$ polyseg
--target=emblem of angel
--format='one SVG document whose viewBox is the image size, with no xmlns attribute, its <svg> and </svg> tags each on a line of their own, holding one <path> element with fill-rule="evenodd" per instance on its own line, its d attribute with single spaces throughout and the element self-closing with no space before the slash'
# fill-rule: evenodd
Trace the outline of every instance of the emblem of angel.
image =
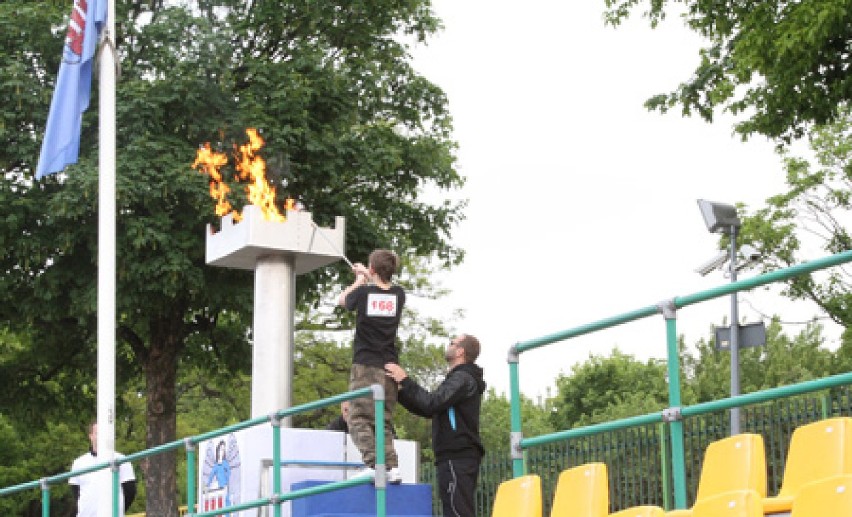
<svg viewBox="0 0 852 517">
<path fill-rule="evenodd" d="M 208 493 L 224 491 L 224 507 L 240 504 L 240 469 L 241 461 L 238 444 L 235 435 L 231 433 L 218 441 L 214 440 L 208 441 L 206 445 L 205 458 L 202 468 L 202 477 L 205 489 Z"/>
</svg>

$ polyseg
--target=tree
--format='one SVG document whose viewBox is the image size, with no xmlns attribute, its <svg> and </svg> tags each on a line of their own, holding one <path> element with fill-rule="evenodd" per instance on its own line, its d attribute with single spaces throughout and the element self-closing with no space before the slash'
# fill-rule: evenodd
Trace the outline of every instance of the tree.
<svg viewBox="0 0 852 517">
<path fill-rule="evenodd" d="M 835 361 L 832 363 L 833 367 L 832 373 L 837 374 L 845 372 L 852 371 L 852 332 L 846 331 L 841 337 L 841 344 L 835 354 Z"/>
<path fill-rule="evenodd" d="M 835 120 L 842 106 L 852 100 L 852 77 L 849 73 L 852 57 L 848 43 L 852 34 L 852 0 L 648 0 L 643 16 L 649 19 L 652 27 L 663 21 L 676 3 L 684 6 L 682 17 L 689 28 L 707 40 L 707 46 L 700 51 L 700 59 L 692 76 L 670 93 L 655 95 L 646 101 L 646 107 L 664 112 L 678 105 L 686 116 L 694 113 L 711 122 L 716 111 L 720 109 L 742 117 L 734 129 L 744 137 L 759 134 L 786 142 L 804 135 L 811 124 L 825 124 Z M 639 5 L 647 3 L 642 0 L 605 0 L 607 23 L 617 26 Z"/>
<path fill-rule="evenodd" d="M 748 393 L 818 378 L 834 373 L 834 354 L 824 347 L 822 327 L 816 324 L 810 324 L 792 339 L 783 333 L 782 327 L 777 318 L 766 327 L 766 346 L 740 349 L 740 371 L 741 393 Z M 689 375 L 685 381 L 685 386 L 695 397 L 695 402 L 704 402 L 730 397 L 730 352 L 717 350 L 712 341 L 700 340 L 696 346 L 696 355 L 690 355 L 683 361 L 689 365 Z"/>
<path fill-rule="evenodd" d="M 553 406 L 552 423 L 556 429 L 563 429 L 661 410 L 668 406 L 668 390 L 666 382 L 666 366 L 664 361 L 652 360 L 642 363 L 631 356 L 614 349 L 609 357 L 592 355 L 586 363 L 573 366 L 570 375 L 559 375 L 556 380 L 557 392 Z"/>
<path fill-rule="evenodd" d="M 849 232 L 849 220 L 852 206 L 852 108 L 843 107 L 835 123 L 815 129 L 808 140 L 816 163 L 787 151 L 781 153 L 785 164 L 788 191 L 769 198 L 765 207 L 743 217 L 743 239 L 757 245 L 761 251 L 760 269 L 764 272 L 801 263 L 818 249 L 828 255 L 852 249 L 852 239 Z M 794 300 L 811 300 L 832 320 L 845 328 L 852 326 L 852 282 L 845 266 L 841 266 L 811 274 L 798 276 L 786 281 L 785 295 Z"/>
<path fill-rule="evenodd" d="M 563 430 L 660 411 L 669 406 L 666 361 L 653 359 L 643 362 L 615 348 L 608 357 L 592 355 L 586 363 L 572 367 L 571 375 L 560 375 L 556 380 L 557 390 L 551 420 L 556 429 Z M 613 500 L 628 501 L 641 501 L 658 486 L 662 467 L 658 450 L 660 439 L 655 426 L 644 426 L 640 428 L 621 429 L 606 435 L 595 435 L 573 439 L 557 454 L 552 463 L 559 469 L 565 468 L 561 462 L 568 461 L 578 462 L 601 461 L 607 463 L 613 483 Z"/>
<path fill-rule="evenodd" d="M 144 375 L 147 448 L 176 439 L 179 365 L 244 372 L 248 353 L 251 301 L 251 275 L 204 265 L 204 223 L 215 223 L 205 178 L 190 168 L 197 146 L 206 141 L 222 151 L 244 140 L 243 129 L 258 126 L 266 139 L 270 175 L 280 194 L 302 198 L 320 225 L 328 225 L 336 215 L 347 216 L 347 254 L 364 258 L 374 247 L 390 247 L 405 255 L 436 256 L 443 267 L 457 264 L 463 254 L 449 242 L 451 229 L 461 219 L 464 203 L 424 201 L 422 189 L 454 190 L 464 181 L 453 168 L 451 125 L 443 92 L 413 71 L 401 33 L 422 41 L 438 27 L 427 2 L 358 1 L 321 9 L 312 2 L 246 2 L 234 0 L 171 3 L 138 1 L 117 2 L 117 44 L 122 72 L 117 89 L 117 218 L 118 394 L 126 391 L 137 371 Z M 80 161 L 64 174 L 33 183 L 32 177 L 64 37 L 69 7 L 52 1 L 13 0 L 0 4 L 0 95 L 5 101 L 0 132 L 7 145 L 0 149 L 0 321 L 32 342 L 6 381 L 16 389 L 3 393 L 3 401 L 33 395 L 47 401 L 46 385 L 65 392 L 62 409 L 79 422 L 89 417 L 94 407 L 93 368 L 95 358 L 97 213 L 96 96 L 84 119 Z M 161 516 L 176 515 L 174 454 L 161 454 L 150 459 L 147 475 L 147 512 Z M 340 265 L 314 272 L 298 283 L 297 300 L 309 307 L 344 268 Z"/>
<path fill-rule="evenodd" d="M 493 457 L 508 457 L 511 449 L 510 430 L 511 405 L 504 393 L 498 394 L 493 387 L 488 389 L 483 400 L 481 415 L 481 437 L 487 454 Z M 523 426 L 523 433 L 525 437 L 541 436 L 556 431 L 550 420 L 552 409 L 552 401 L 549 396 L 536 402 L 521 394 L 521 419 Z"/>
</svg>

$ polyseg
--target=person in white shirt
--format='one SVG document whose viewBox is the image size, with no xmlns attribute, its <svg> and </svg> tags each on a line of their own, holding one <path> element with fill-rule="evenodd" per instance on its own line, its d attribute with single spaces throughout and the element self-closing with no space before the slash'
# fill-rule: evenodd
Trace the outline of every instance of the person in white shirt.
<svg viewBox="0 0 852 517">
<path fill-rule="evenodd" d="M 97 471 L 85 475 L 69 477 L 72 493 L 77 501 L 77 517 L 97 517 L 98 497 L 105 496 L 110 497 L 110 493 L 100 494 L 97 486 L 98 478 Z M 124 515 L 125 511 L 129 508 L 136 496 L 136 480 L 131 462 L 126 462 L 119 465 L 119 480 L 122 490 L 118 493 L 121 500 L 119 505 L 120 515 Z M 109 460 L 97 458 L 97 423 L 93 422 L 89 426 L 88 436 L 90 443 L 90 450 L 76 459 L 72 464 L 71 471 L 78 471 Z M 115 458 L 124 458 L 122 454 L 116 452 Z"/>
</svg>

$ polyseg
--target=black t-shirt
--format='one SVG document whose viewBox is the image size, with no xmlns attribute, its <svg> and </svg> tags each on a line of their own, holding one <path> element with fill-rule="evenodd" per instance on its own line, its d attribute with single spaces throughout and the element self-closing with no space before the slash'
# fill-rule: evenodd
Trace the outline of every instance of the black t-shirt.
<svg viewBox="0 0 852 517">
<path fill-rule="evenodd" d="M 405 300 L 405 292 L 400 286 L 394 285 L 386 290 L 374 285 L 362 285 L 351 292 L 345 299 L 345 309 L 356 311 L 356 327 L 354 340 L 353 363 L 365 365 L 383 367 L 387 362 L 398 363 L 398 352 L 395 344 L 396 336 Z"/>
</svg>

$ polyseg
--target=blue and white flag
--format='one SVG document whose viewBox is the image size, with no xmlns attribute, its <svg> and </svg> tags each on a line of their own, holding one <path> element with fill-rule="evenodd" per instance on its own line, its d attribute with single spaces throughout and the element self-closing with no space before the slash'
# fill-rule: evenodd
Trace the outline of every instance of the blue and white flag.
<svg viewBox="0 0 852 517">
<path fill-rule="evenodd" d="M 63 50 L 63 58 L 61 63 L 51 104 L 36 174 L 36 178 L 62 171 L 67 164 L 77 163 L 81 131 L 82 114 L 89 106 L 92 75 L 92 65 L 100 31 L 106 22 L 108 0 L 75 0 Z"/>
</svg>

